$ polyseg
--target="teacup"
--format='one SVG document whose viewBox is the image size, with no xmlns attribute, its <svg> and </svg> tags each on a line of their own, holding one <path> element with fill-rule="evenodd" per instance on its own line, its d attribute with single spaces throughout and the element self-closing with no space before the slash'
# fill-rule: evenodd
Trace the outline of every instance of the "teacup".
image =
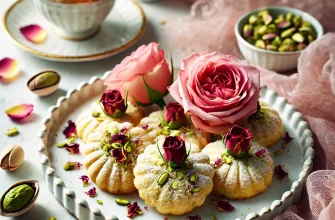
<svg viewBox="0 0 335 220">
<path fill-rule="evenodd" d="M 100 25 L 107 16 L 111 10 L 114 4 L 115 0 L 34 0 L 35 5 L 39 10 L 55 27 L 56 34 L 66 39 L 73 40 L 81 40 L 86 39 L 96 34 L 99 30 Z"/>
</svg>

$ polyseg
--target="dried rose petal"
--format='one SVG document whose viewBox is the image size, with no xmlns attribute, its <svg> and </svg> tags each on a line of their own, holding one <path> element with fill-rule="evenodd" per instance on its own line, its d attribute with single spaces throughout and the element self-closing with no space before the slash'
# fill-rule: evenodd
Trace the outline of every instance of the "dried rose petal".
<svg viewBox="0 0 335 220">
<path fill-rule="evenodd" d="M 220 157 L 218 158 L 217 158 L 214 164 L 216 165 L 214 166 L 219 166 L 223 164 L 223 161 L 221 157 Z"/>
<path fill-rule="evenodd" d="M 287 144 L 288 143 L 293 140 L 292 136 L 291 138 L 288 132 L 286 132 L 284 138 L 281 140 L 285 141 L 283 142 Z"/>
<path fill-rule="evenodd" d="M 187 216 L 187 218 L 185 219 L 190 220 L 201 220 L 202 218 L 198 215 L 194 216 Z"/>
<path fill-rule="evenodd" d="M 81 179 L 84 187 L 85 186 L 87 185 L 89 181 L 89 177 L 85 175 L 83 175 L 78 179 Z"/>
<path fill-rule="evenodd" d="M 76 127 L 75 123 L 71 120 L 68 121 L 68 126 L 64 129 L 63 133 L 67 139 L 68 138 L 69 138 L 75 135 L 76 133 Z"/>
<path fill-rule="evenodd" d="M 144 208 L 147 212 L 148 211 L 148 207 L 146 206 L 144 206 Z"/>
<path fill-rule="evenodd" d="M 33 24 L 31 25 L 25 26 L 20 28 L 20 31 L 26 39 L 34 43 L 40 43 L 44 41 L 46 39 L 47 35 L 46 31 L 41 27 L 39 25 Z"/>
<path fill-rule="evenodd" d="M 9 58 L 5 58 L 1 60 L 0 61 L 0 80 L 9 81 L 10 81 L 16 78 L 19 74 L 20 73 L 19 66 L 18 62 L 16 60 Z"/>
<path fill-rule="evenodd" d="M 262 157 L 265 153 L 266 152 L 265 149 L 261 149 L 256 152 L 255 153 L 256 156 L 258 157 Z"/>
<path fill-rule="evenodd" d="M 96 195 L 96 189 L 97 188 L 93 187 L 87 192 L 84 193 L 86 194 L 90 197 L 95 197 Z"/>
<path fill-rule="evenodd" d="M 143 124 L 142 129 L 147 130 L 149 126 L 148 124 L 145 125 L 144 126 Z"/>
<path fill-rule="evenodd" d="M 33 110 L 34 106 L 31 104 L 20 104 L 22 105 L 17 105 L 10 108 L 5 111 L 6 113 L 11 119 L 16 120 L 20 120 L 25 118 L 30 115 Z"/>
<path fill-rule="evenodd" d="M 73 154 L 79 154 L 80 152 L 79 147 L 80 145 L 76 143 L 71 143 L 73 144 L 66 144 L 64 147 Z"/>
<path fill-rule="evenodd" d="M 279 165 L 275 167 L 274 171 L 278 179 L 281 180 L 288 176 L 288 172 L 287 172 L 283 169 L 282 165 Z"/>
<path fill-rule="evenodd" d="M 135 216 L 143 214 L 142 210 L 141 209 L 138 205 L 137 202 L 134 202 L 134 203 L 127 206 L 127 213 L 128 211 L 127 217 L 135 217 Z"/>
<path fill-rule="evenodd" d="M 115 158 L 116 162 L 120 162 L 118 163 L 125 161 L 127 158 L 124 152 L 123 147 L 122 147 L 115 149 L 111 150 L 111 156 L 113 156 Z"/>
<path fill-rule="evenodd" d="M 216 204 L 216 207 L 219 212 L 228 211 L 232 211 L 236 209 L 231 205 L 229 201 L 219 200 L 212 200 L 213 203 Z"/>
<path fill-rule="evenodd" d="M 123 135 L 120 131 L 119 134 L 112 135 L 111 138 L 112 143 L 119 143 L 123 145 L 123 143 L 124 145 L 126 141 L 128 137 L 128 136 L 124 134 Z"/>
</svg>

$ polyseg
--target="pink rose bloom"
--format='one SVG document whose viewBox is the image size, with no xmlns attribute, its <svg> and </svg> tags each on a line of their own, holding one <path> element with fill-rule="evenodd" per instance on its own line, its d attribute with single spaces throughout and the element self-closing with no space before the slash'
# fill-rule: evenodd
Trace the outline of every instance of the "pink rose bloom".
<svg viewBox="0 0 335 220">
<path fill-rule="evenodd" d="M 218 53 L 206 53 L 196 54 L 184 60 L 177 79 L 169 89 L 170 93 L 175 100 L 183 105 L 185 112 L 190 112 L 192 121 L 197 128 L 211 133 L 220 134 L 227 131 L 234 123 L 241 123 L 251 115 L 257 111 L 257 102 L 259 98 L 260 86 L 260 74 L 258 69 L 250 65 L 245 64 L 233 56 L 228 56 Z"/>
<path fill-rule="evenodd" d="M 130 55 L 125 58 L 120 64 L 115 66 L 115 67 L 111 72 L 105 83 L 110 90 L 115 89 L 119 90 L 122 94 L 124 98 L 127 89 L 130 100 L 139 102 L 143 104 L 151 104 L 158 101 L 159 97 L 148 94 L 145 84 L 145 81 L 149 87 L 164 96 L 167 92 L 167 87 L 170 83 L 171 73 L 168 65 L 165 59 L 164 51 L 158 49 L 159 44 L 153 42 L 148 45 L 143 45 Z"/>
</svg>

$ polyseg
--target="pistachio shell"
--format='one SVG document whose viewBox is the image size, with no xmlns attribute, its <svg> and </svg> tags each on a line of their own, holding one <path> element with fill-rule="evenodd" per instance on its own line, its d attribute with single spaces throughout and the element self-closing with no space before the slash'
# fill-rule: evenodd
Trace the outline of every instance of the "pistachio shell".
<svg viewBox="0 0 335 220">
<path fill-rule="evenodd" d="M 287 15 L 286 13 L 286 19 L 287 21 L 291 21 L 293 17 L 293 14 L 292 13 L 288 13 Z"/>
<path fill-rule="evenodd" d="M 257 21 L 257 16 L 253 15 L 252 14 L 249 18 L 249 23 L 252 24 L 256 23 Z"/>
<path fill-rule="evenodd" d="M 278 50 L 277 46 L 271 45 L 266 45 L 266 48 L 267 50 L 276 51 Z"/>
<path fill-rule="evenodd" d="M 292 37 L 293 40 L 299 43 L 302 43 L 304 40 L 305 39 L 303 35 L 299 33 L 295 33 Z"/>
<path fill-rule="evenodd" d="M 286 38 L 291 36 L 295 30 L 295 28 L 290 28 L 288 29 L 283 32 L 282 32 L 281 36 L 282 38 Z"/>
<path fill-rule="evenodd" d="M 2 169 L 9 171 L 12 171 L 18 168 L 22 163 L 24 159 L 24 153 L 23 148 L 17 145 L 9 145 L 9 146 L 5 148 L 2 152 L 0 159 L 0 164 Z"/>
<path fill-rule="evenodd" d="M 263 40 L 257 40 L 255 44 L 256 47 L 263 49 L 265 49 L 265 44 Z"/>
<path fill-rule="evenodd" d="M 61 78 L 60 76 L 57 72 L 53 71 L 46 71 L 39 73 L 29 79 L 27 85 L 31 91 L 40 96 L 45 96 L 49 95 L 55 91 L 57 90 Z"/>
<path fill-rule="evenodd" d="M 269 33 L 271 34 L 267 34 L 262 37 L 263 40 L 270 40 L 274 39 L 277 35 L 273 33 Z"/>
<path fill-rule="evenodd" d="M 292 24 L 288 21 L 283 21 L 278 24 L 278 28 L 284 29 L 290 27 L 291 25 Z"/>
</svg>

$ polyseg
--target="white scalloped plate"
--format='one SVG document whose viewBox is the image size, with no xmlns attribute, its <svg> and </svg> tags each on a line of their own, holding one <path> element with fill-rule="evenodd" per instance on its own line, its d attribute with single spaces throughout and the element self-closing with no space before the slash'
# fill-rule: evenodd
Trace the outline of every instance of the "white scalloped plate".
<svg viewBox="0 0 335 220">
<path fill-rule="evenodd" d="M 62 167 L 68 160 L 75 161 L 83 161 L 83 155 L 70 155 L 66 150 L 55 147 L 54 143 L 63 142 L 64 138 L 62 131 L 65 126 L 68 119 L 75 120 L 79 113 L 88 106 L 102 94 L 105 89 L 103 81 L 109 73 L 107 72 L 102 78 L 94 77 L 87 83 L 80 83 L 77 89 L 68 91 L 66 97 L 60 97 L 56 105 L 49 108 L 48 116 L 44 122 L 44 127 L 40 134 L 43 143 L 38 149 L 41 155 L 41 162 L 46 180 L 50 189 L 59 202 L 71 213 L 80 219 L 94 220 L 107 219 L 128 219 L 126 216 L 126 208 L 119 206 L 113 201 L 120 196 L 111 195 L 102 191 L 97 188 L 97 196 L 94 198 L 89 198 L 84 192 L 96 184 L 90 182 L 89 187 L 83 187 L 79 177 L 85 174 L 85 170 L 83 167 L 79 170 L 65 172 Z M 261 99 L 269 104 L 279 112 L 284 124 L 284 129 L 295 139 L 289 143 L 284 153 L 278 156 L 274 156 L 275 165 L 283 164 L 289 173 L 289 177 L 281 182 L 274 176 L 272 184 L 266 192 L 251 199 L 238 201 L 230 201 L 236 210 L 232 212 L 219 213 L 211 202 L 212 196 L 209 196 L 204 206 L 198 208 L 186 215 L 194 215 L 198 214 L 203 219 L 209 219 L 213 212 L 218 219 L 272 219 L 277 215 L 283 212 L 286 208 L 295 203 L 300 199 L 302 187 L 307 176 L 312 170 L 312 160 L 314 155 L 312 133 L 308 128 L 307 122 L 303 121 L 301 113 L 297 112 L 291 104 L 289 104 L 285 98 L 280 97 L 273 91 L 263 87 L 261 91 Z M 145 213 L 135 219 L 162 219 L 166 217 L 170 220 L 177 219 L 185 219 L 185 216 L 168 216 L 164 216 L 156 212 L 154 208 L 148 207 L 148 211 L 144 210 L 145 203 L 139 197 L 137 193 L 121 197 L 131 200 L 132 202 L 137 201 Z M 280 148 L 281 142 L 270 148 L 271 153 Z M 103 205 L 99 205 L 95 200 L 99 199 L 103 201 Z"/>
</svg>

